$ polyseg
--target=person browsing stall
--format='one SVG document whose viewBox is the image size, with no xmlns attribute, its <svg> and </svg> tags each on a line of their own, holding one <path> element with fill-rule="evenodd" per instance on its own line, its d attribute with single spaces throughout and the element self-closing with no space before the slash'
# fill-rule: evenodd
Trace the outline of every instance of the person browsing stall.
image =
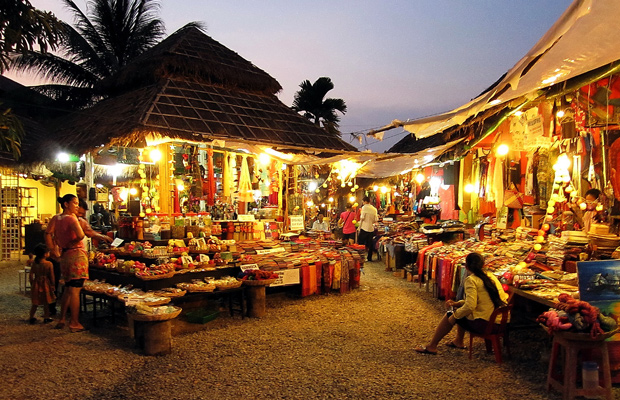
<svg viewBox="0 0 620 400">
<path fill-rule="evenodd" d="M 360 229 L 357 243 L 365 245 L 367 252 L 367 260 L 372 261 L 374 230 L 375 230 L 374 225 L 378 220 L 377 209 L 370 204 L 370 200 L 368 196 L 364 196 L 363 199 L 363 206 L 361 210 L 360 223 Z"/>
<path fill-rule="evenodd" d="M 83 199 L 79 199 L 79 203 L 77 215 L 79 221 L 83 231 L 86 237 L 93 238 L 111 243 L 112 239 L 108 236 L 97 232 L 93 230 L 91 226 L 85 218 L 87 212 L 89 208 L 87 202 Z"/>
<path fill-rule="evenodd" d="M 88 257 L 84 247 L 83 240 L 85 236 L 77 217 L 79 202 L 75 195 L 68 194 L 58 199 L 59 203 L 63 205 L 63 213 L 56 218 L 54 229 L 54 239 L 62 250 L 60 260 L 62 276 L 65 282 L 61 303 L 61 314 L 56 328 L 61 329 L 65 327 L 67 311 L 71 310 L 71 318 L 69 325 L 71 332 L 80 332 L 86 330 L 79 321 L 80 301 L 79 296 L 85 280 L 88 279 Z"/>
<path fill-rule="evenodd" d="M 484 257 L 478 253 L 471 253 L 466 256 L 465 267 L 468 273 L 464 283 L 465 293 L 465 299 L 460 301 L 447 300 L 445 305 L 451 308 L 455 306 L 456 310 L 447 312 L 439 323 L 430 341 L 425 345 L 414 348 L 415 352 L 437 355 L 437 348 L 440 341 L 458 324 L 456 338 L 446 344 L 446 346 L 465 350 L 464 339 L 465 332 L 484 333 L 488 323 L 495 323 L 495 321 L 488 321 L 496 308 L 506 305 L 509 296 L 503 289 L 498 279 L 492 274 L 484 270 Z"/>
<path fill-rule="evenodd" d="M 339 226 L 342 227 L 343 233 L 343 243 L 348 244 L 354 243 L 356 230 L 355 223 L 356 214 L 353 210 L 353 204 L 346 204 L 346 211 L 340 214 L 340 217 L 338 223 Z"/>
</svg>

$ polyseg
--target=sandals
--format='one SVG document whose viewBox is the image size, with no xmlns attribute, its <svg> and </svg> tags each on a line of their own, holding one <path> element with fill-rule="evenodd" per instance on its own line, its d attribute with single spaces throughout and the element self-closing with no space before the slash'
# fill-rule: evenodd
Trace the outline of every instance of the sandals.
<svg viewBox="0 0 620 400">
<path fill-rule="evenodd" d="M 435 352 L 429 350 L 424 346 L 418 345 L 420 346 L 415 347 L 414 350 L 419 353 L 424 354 L 437 355 L 437 351 L 433 351 Z"/>
<path fill-rule="evenodd" d="M 445 346 L 456 349 L 465 350 L 467 349 L 467 346 L 458 346 L 453 342 L 449 342 L 445 344 L 447 345 Z"/>
</svg>

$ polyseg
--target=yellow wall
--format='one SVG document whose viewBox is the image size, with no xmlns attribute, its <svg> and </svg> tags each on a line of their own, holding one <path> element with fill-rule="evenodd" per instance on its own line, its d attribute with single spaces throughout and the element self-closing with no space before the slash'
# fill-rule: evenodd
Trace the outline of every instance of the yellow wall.
<svg viewBox="0 0 620 400">
<path fill-rule="evenodd" d="M 31 211 L 30 215 L 37 215 L 37 219 L 42 215 L 54 215 L 58 213 L 60 209 L 57 209 L 57 196 L 55 187 L 50 187 L 42 185 L 40 182 L 32 179 L 19 178 L 19 187 L 33 188 L 37 188 L 38 198 L 31 204 L 39 206 L 36 210 Z M 66 182 L 63 182 L 60 191 L 60 196 L 67 194 L 76 194 L 76 185 L 71 185 Z"/>
</svg>

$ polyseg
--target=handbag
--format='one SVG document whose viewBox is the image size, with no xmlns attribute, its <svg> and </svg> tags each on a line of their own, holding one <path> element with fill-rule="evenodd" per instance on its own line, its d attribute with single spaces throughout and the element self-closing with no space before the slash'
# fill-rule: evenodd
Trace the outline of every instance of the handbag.
<svg viewBox="0 0 620 400">
<path fill-rule="evenodd" d="M 516 209 L 523 209 L 524 199 L 525 195 L 517 190 L 514 184 L 512 184 L 512 188 L 504 190 L 504 206 L 509 208 Z"/>
</svg>

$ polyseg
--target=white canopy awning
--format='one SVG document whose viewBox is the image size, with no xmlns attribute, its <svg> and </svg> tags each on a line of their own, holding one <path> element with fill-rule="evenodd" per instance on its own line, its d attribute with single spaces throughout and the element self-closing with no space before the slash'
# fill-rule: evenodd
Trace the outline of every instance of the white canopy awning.
<svg viewBox="0 0 620 400">
<path fill-rule="evenodd" d="M 402 123 L 405 130 L 415 134 L 417 138 L 429 137 L 446 129 L 463 123 L 470 117 L 492 107 L 522 97 L 531 98 L 536 96 L 537 90 L 552 86 L 616 61 L 620 58 L 620 0 L 575 0 L 544 36 L 536 44 L 506 75 L 494 88 L 455 110 L 435 116 Z"/>
</svg>

